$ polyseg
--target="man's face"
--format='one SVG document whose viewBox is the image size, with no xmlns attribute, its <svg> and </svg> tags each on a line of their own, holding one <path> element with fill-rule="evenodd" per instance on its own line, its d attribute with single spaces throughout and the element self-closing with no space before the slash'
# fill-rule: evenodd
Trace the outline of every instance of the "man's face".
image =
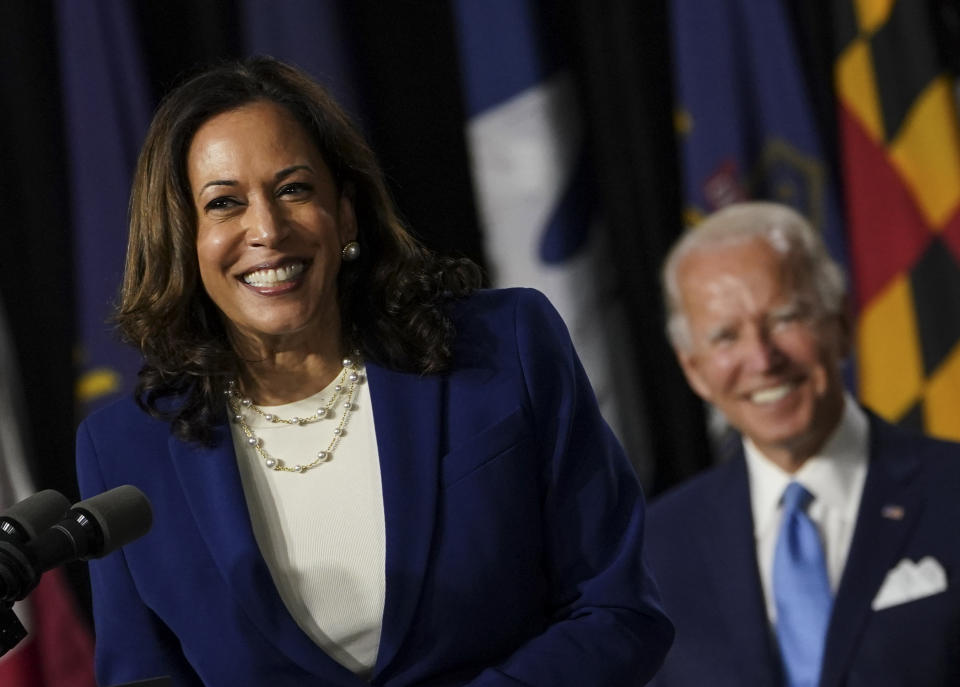
<svg viewBox="0 0 960 687">
<path fill-rule="evenodd" d="M 791 471 L 820 448 L 841 418 L 843 403 L 843 388 L 840 366 L 847 349 L 847 328 L 842 316 L 821 314 L 809 279 L 796 272 L 793 260 L 786 259 L 762 239 L 750 239 L 740 243 L 706 248 L 685 257 L 678 266 L 677 280 L 690 335 L 687 349 L 676 351 L 683 370 L 696 393 L 719 409 L 733 426 L 749 437 L 766 456 Z"/>
</svg>

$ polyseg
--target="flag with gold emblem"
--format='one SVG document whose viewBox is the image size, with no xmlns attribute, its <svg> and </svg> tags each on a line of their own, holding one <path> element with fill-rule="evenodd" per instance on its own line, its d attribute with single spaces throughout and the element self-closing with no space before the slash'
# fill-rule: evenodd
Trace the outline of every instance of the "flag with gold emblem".
<svg viewBox="0 0 960 687">
<path fill-rule="evenodd" d="M 816 119 L 796 32 L 784 3 L 765 0 L 721 0 L 713 3 L 696 0 L 671 0 L 670 11 L 677 112 L 676 121 L 680 142 L 686 224 L 694 224 L 708 214 L 730 203 L 750 199 L 768 199 L 792 206 L 820 230 L 833 258 L 846 265 L 846 247 L 837 188 Z"/>
<path fill-rule="evenodd" d="M 930 4 L 913 0 L 845 0 L 834 4 L 835 78 L 842 171 L 844 179 L 847 229 L 853 283 L 859 315 L 856 336 L 860 399 L 885 418 L 943 437 L 960 439 L 960 140 L 952 83 L 939 61 Z"/>
</svg>

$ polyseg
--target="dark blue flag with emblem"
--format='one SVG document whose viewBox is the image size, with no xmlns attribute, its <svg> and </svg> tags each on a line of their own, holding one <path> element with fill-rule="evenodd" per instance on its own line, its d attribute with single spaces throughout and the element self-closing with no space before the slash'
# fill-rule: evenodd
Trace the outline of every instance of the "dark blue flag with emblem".
<svg viewBox="0 0 960 687">
<path fill-rule="evenodd" d="M 76 395 L 82 413 L 132 389 L 140 362 L 137 351 L 121 343 L 109 322 L 121 283 L 127 236 L 127 209 L 131 177 L 150 116 L 150 102 L 131 5 L 122 1 L 78 2 L 63 0 L 57 3 L 57 14 L 70 186 L 71 211 L 74 239 L 78 338 L 76 345 L 77 382 Z"/>
<path fill-rule="evenodd" d="M 725 0 L 721 2 L 674 0 L 670 4 L 674 50 L 675 80 L 678 99 L 676 121 L 680 135 L 687 224 L 695 223 L 700 217 L 732 202 L 753 198 L 783 202 L 800 211 L 821 231 L 832 255 L 846 266 L 846 249 L 836 188 L 816 124 L 792 28 L 783 3 L 766 0 Z"/>
</svg>

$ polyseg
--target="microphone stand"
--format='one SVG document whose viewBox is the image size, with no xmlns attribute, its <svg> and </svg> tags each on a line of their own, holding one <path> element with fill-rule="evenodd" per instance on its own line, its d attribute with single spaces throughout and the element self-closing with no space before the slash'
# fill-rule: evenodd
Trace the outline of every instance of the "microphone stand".
<svg viewBox="0 0 960 687">
<path fill-rule="evenodd" d="M 27 636 L 27 632 L 12 608 L 12 602 L 0 603 L 0 658 L 14 647 Z"/>
<path fill-rule="evenodd" d="M 20 542 L 0 540 L 0 586 L 3 590 L 3 595 L 0 599 L 0 658 L 26 637 L 27 632 L 12 608 L 16 600 L 25 596 L 39 582 L 39 574 L 35 569 Z"/>
</svg>

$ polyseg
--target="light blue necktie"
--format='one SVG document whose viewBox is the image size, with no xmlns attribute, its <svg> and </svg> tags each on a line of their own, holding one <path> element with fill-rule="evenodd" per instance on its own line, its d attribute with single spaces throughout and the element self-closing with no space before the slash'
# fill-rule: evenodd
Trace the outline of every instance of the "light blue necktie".
<svg viewBox="0 0 960 687">
<path fill-rule="evenodd" d="M 791 482 L 783 492 L 783 519 L 775 550 L 773 570 L 773 587 L 777 613 L 776 632 L 784 665 L 787 687 L 817 687 L 821 670 L 826 636 L 832 605 L 832 598 L 823 549 L 817 529 L 804 510 L 814 497 L 799 483 Z"/>
</svg>

